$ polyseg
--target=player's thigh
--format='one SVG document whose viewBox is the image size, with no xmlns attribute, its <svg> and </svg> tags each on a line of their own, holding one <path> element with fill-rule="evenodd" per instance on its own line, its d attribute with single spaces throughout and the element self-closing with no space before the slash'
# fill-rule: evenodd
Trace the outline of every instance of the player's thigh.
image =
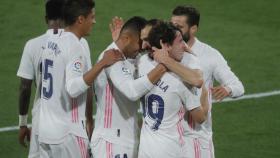
<svg viewBox="0 0 280 158">
<path fill-rule="evenodd" d="M 39 135 L 35 134 L 35 132 L 31 132 L 31 134 L 30 145 L 28 158 L 38 158 L 40 157 L 39 146 L 38 136 Z"/>
<path fill-rule="evenodd" d="M 111 144 L 112 148 L 111 146 L 112 154 L 113 158 L 137 158 L 137 147 L 128 147 L 120 145 L 115 144 Z"/>
<path fill-rule="evenodd" d="M 188 153 L 188 157 L 187 158 L 193 157 L 206 158 L 214 158 L 213 155 L 213 153 L 211 149 L 212 147 L 212 142 L 211 144 L 208 140 L 195 138 L 191 138 L 192 140 L 192 146 L 190 141 L 189 147 L 190 145 L 192 148 L 193 149 L 189 148 L 189 151 L 191 151 L 186 153 Z"/>
<path fill-rule="evenodd" d="M 171 140 L 165 137 L 159 137 L 156 136 L 152 137 L 142 137 L 140 141 L 138 156 L 140 158 L 158 158 L 156 157 L 163 158 L 182 158 L 183 152 L 183 151 L 181 147 L 178 142 Z"/>
<path fill-rule="evenodd" d="M 52 156 L 51 149 L 49 144 L 40 143 L 39 148 L 40 158 L 52 158 Z"/>
<path fill-rule="evenodd" d="M 116 144 L 111 143 L 101 138 L 97 138 L 91 142 L 91 151 L 94 158 L 136 158 L 137 156 L 137 150 L 135 146 L 135 148 L 131 148 L 123 146 Z"/>
<path fill-rule="evenodd" d="M 210 158 L 215 158 L 214 145 L 213 141 L 211 140 L 209 140 L 209 146 L 210 154 Z"/>
<path fill-rule="evenodd" d="M 183 147 L 184 155 L 183 153 L 184 158 L 195 158 L 195 154 L 196 150 L 194 143 L 194 138 L 186 137 L 183 139 L 185 140 L 184 149 Z"/>
<path fill-rule="evenodd" d="M 71 134 L 66 137 L 68 137 L 64 142 L 63 144 L 61 154 L 62 152 L 62 157 L 73 158 L 87 158 L 89 157 L 88 146 L 88 140 L 86 138 L 78 137 L 80 136 L 71 135 Z"/>
<path fill-rule="evenodd" d="M 87 158 L 89 157 L 88 148 L 88 143 L 87 139 L 72 135 L 69 135 L 65 137 L 64 141 L 60 144 L 40 144 L 40 156 L 42 156 L 44 158 Z M 42 152 L 41 150 L 42 148 Z"/>
</svg>

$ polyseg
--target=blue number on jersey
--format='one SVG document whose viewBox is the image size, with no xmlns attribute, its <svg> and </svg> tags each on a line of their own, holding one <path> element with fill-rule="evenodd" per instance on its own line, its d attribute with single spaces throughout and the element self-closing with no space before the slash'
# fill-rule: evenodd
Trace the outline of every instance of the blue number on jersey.
<svg viewBox="0 0 280 158">
<path fill-rule="evenodd" d="M 147 114 L 148 116 L 148 117 L 154 120 L 155 122 L 151 128 L 154 130 L 158 130 L 158 128 L 160 125 L 163 118 L 164 112 L 164 100 L 158 95 L 152 94 L 146 97 L 145 107 L 143 113 L 143 114 L 145 118 Z M 147 113 L 146 111 L 147 109 Z"/>
<path fill-rule="evenodd" d="M 51 97 L 53 93 L 53 79 L 52 74 L 48 71 L 50 67 L 51 69 L 53 65 L 53 61 L 48 59 L 45 59 L 44 67 L 44 71 L 43 78 L 44 81 L 49 80 L 49 83 L 48 87 L 43 87 L 43 94 L 44 98 L 48 99 L 51 98 Z"/>
</svg>

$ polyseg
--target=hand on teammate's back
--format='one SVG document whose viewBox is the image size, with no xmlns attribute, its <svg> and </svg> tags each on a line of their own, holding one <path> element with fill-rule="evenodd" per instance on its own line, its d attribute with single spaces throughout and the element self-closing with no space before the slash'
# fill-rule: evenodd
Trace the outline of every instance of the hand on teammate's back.
<svg viewBox="0 0 280 158">
<path fill-rule="evenodd" d="M 19 130 L 19 141 L 22 146 L 27 147 L 27 145 L 25 141 L 26 138 L 29 143 L 30 139 L 31 131 L 27 126 L 21 126 Z"/>
<path fill-rule="evenodd" d="M 107 50 L 104 54 L 103 58 L 102 59 L 102 63 L 103 61 L 105 65 L 108 66 L 112 65 L 113 64 L 118 61 L 123 60 L 123 56 L 121 52 L 119 50 L 113 49 L 109 49 L 111 50 Z"/>
</svg>

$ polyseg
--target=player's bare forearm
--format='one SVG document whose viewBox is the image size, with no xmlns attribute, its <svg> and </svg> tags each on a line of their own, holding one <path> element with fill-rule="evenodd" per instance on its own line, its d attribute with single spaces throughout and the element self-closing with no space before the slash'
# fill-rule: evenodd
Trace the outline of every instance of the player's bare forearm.
<svg viewBox="0 0 280 158">
<path fill-rule="evenodd" d="M 32 80 L 28 80 L 28 79 L 21 78 L 19 92 L 19 114 L 22 115 L 26 115 L 28 112 L 29 105 L 31 93 L 32 84 Z"/>
<path fill-rule="evenodd" d="M 87 120 L 91 121 L 93 120 L 92 115 L 93 117 L 93 92 L 92 87 L 89 87 L 88 91 L 87 89 L 87 96 L 86 105 L 86 109 L 85 113 L 86 117 Z"/>
<path fill-rule="evenodd" d="M 200 88 L 202 86 L 203 82 L 203 76 L 201 71 L 197 69 L 191 69 L 187 67 L 184 66 L 173 59 L 171 58 L 167 59 L 169 60 L 165 60 L 164 64 L 168 69 L 176 74 L 185 82 L 186 82 L 191 85 Z"/>
<path fill-rule="evenodd" d="M 92 87 L 89 87 L 89 89 L 87 91 L 86 109 L 85 113 L 86 117 L 86 129 L 88 136 L 88 137 L 90 141 L 92 133 L 93 131 L 93 116 L 92 118 L 93 114 L 93 91 Z"/>
<path fill-rule="evenodd" d="M 104 67 L 105 69 L 106 64 L 101 60 L 101 61 L 97 63 L 85 74 L 84 74 L 83 78 L 86 84 L 90 86 L 91 86 L 93 82 L 102 70 Z"/>
<path fill-rule="evenodd" d="M 123 59 L 122 55 L 119 51 L 114 49 L 110 49 L 105 52 L 103 58 L 90 69 L 83 77 L 84 80 L 87 85 L 90 86 L 102 70 L 102 69 L 111 65 L 118 61 L 119 61 Z"/>
<path fill-rule="evenodd" d="M 158 64 L 155 68 L 148 73 L 148 77 L 151 83 L 155 84 L 163 75 L 167 70 L 165 66 L 161 64 Z"/>
<path fill-rule="evenodd" d="M 205 117 L 207 117 L 209 109 L 209 104 L 208 95 L 208 91 L 204 85 L 202 87 L 202 91 L 200 99 L 202 109 L 204 113 Z"/>
</svg>

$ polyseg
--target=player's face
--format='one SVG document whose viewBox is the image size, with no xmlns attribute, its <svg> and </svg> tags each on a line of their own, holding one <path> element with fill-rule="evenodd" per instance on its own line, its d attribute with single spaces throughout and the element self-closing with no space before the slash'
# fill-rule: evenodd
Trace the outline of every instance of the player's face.
<svg viewBox="0 0 280 158">
<path fill-rule="evenodd" d="M 149 43 L 147 38 L 148 38 L 149 33 L 152 27 L 153 26 L 148 26 L 148 25 L 142 29 L 141 32 L 141 37 L 140 37 L 142 41 L 142 49 L 145 50 L 149 50 L 147 51 L 151 50 L 151 47 Z"/>
<path fill-rule="evenodd" d="M 124 49 L 125 53 L 126 51 L 126 56 L 133 59 L 137 56 L 141 48 L 142 41 L 139 36 L 140 35 L 130 35 L 129 37 L 129 41 L 126 45 Z"/>
<path fill-rule="evenodd" d="M 185 43 L 180 32 L 178 30 L 176 33 L 176 38 L 174 40 L 172 46 L 171 44 L 171 49 L 170 53 L 169 53 L 171 57 L 178 61 L 181 61 L 183 57 L 184 51 Z"/>
<path fill-rule="evenodd" d="M 184 41 L 187 42 L 189 41 L 190 37 L 190 29 L 187 23 L 187 19 L 188 20 L 186 16 L 172 16 L 171 18 L 171 22 L 182 31 Z"/>
<path fill-rule="evenodd" d="M 95 9 L 93 9 L 88 16 L 85 17 L 83 25 L 84 34 L 87 35 L 89 35 L 91 31 L 93 26 L 96 22 L 95 17 Z"/>
</svg>

